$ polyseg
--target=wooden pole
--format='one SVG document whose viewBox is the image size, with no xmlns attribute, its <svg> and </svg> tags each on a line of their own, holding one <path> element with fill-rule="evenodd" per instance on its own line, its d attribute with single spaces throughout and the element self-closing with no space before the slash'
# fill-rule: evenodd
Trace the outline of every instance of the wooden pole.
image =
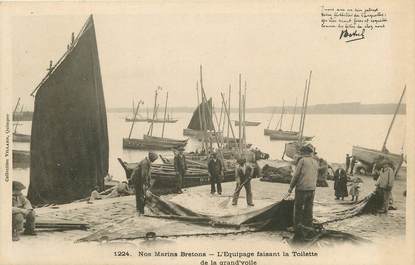
<svg viewBox="0 0 415 265">
<path fill-rule="evenodd" d="M 226 112 L 226 114 L 228 119 L 228 123 L 230 126 L 230 130 L 232 134 L 235 144 L 237 144 L 236 138 L 233 128 L 228 110 Z M 226 107 L 227 107 L 225 101 L 223 93 L 221 93 L 222 101 L 225 106 L 225 110 L 228 109 Z"/>
<path fill-rule="evenodd" d="M 305 86 L 303 94 L 303 99 L 301 113 L 299 128 L 298 137 L 298 143 L 300 143 L 301 136 L 301 132 L 303 128 L 303 121 L 305 105 L 305 99 L 306 95 L 307 87 L 308 80 L 306 78 Z"/>
<path fill-rule="evenodd" d="M 129 140 L 131 137 L 131 136 L 133 129 L 135 123 L 136 117 L 137 116 L 140 104 L 141 103 L 142 103 L 141 99 L 138 103 L 137 107 L 135 111 L 132 124 L 130 130 L 128 138 Z"/>
<path fill-rule="evenodd" d="M 239 153 L 241 153 L 242 149 L 241 151 L 242 146 L 241 146 L 242 128 L 242 117 L 241 106 L 242 102 L 241 87 L 241 74 L 239 74 L 239 109 L 238 107 L 239 113 L 239 127 L 238 125 L 239 131 L 239 135 L 238 133 L 239 141 Z"/>
<path fill-rule="evenodd" d="M 220 133 L 221 129 L 223 130 L 222 126 L 222 122 L 223 108 L 223 104 L 221 104 L 220 114 L 219 121 L 218 130 Z"/>
<path fill-rule="evenodd" d="M 201 110 L 202 106 L 200 102 L 199 95 L 198 80 L 196 83 L 197 101 L 197 107 L 199 119 L 200 129 L 204 132 L 202 119 Z M 203 133 L 202 142 L 202 150 L 206 150 L 205 145 L 205 136 Z"/>
<path fill-rule="evenodd" d="M 19 97 L 16 105 L 14 109 L 13 114 L 16 113 L 18 107 L 20 103 L 21 98 Z"/>
<path fill-rule="evenodd" d="M 153 110 L 153 116 L 151 122 L 151 124 L 149 130 L 148 135 L 152 136 L 154 123 L 154 120 L 156 116 L 157 100 L 158 94 L 158 90 L 161 90 L 161 87 L 158 87 L 155 91 L 155 98 Z"/>
<path fill-rule="evenodd" d="M 399 102 L 397 106 L 391 122 L 386 136 L 381 150 L 384 152 L 386 151 L 386 147 L 387 141 L 389 136 L 395 120 L 396 116 L 398 112 L 403 98 L 406 90 L 406 85 L 405 85 L 401 96 Z"/>
<path fill-rule="evenodd" d="M 305 123 L 307 111 L 308 105 L 309 93 L 310 89 L 311 79 L 312 71 L 310 71 L 309 76 L 307 89 L 307 93 L 306 98 L 305 107 L 303 121 L 303 128 L 301 132 L 301 137 L 300 139 L 302 144 L 303 139 L 303 135 Z"/>
<path fill-rule="evenodd" d="M 230 116 L 231 108 L 230 110 L 231 102 L 231 84 L 229 84 L 228 99 L 228 113 Z M 227 135 L 228 145 L 229 143 L 229 136 L 230 128 L 231 124 L 229 120 L 228 122 Z M 226 103 L 225 106 L 226 108 Z"/>
<path fill-rule="evenodd" d="M 298 98 L 296 97 L 295 105 L 293 113 L 292 120 L 291 124 L 290 131 L 292 131 L 295 117 L 296 113 L 297 101 Z"/>
<path fill-rule="evenodd" d="M 282 106 L 280 118 L 275 128 L 276 130 L 279 126 L 280 131 L 282 126 L 282 121 L 284 113 L 285 108 L 284 104 L 285 106 L 285 102 L 283 99 L 283 104 Z"/>
<path fill-rule="evenodd" d="M 245 125 L 246 118 L 245 120 L 246 111 L 245 106 L 246 108 L 246 95 L 243 95 L 242 99 L 243 115 L 243 120 L 242 118 L 243 124 L 243 131 L 242 148 L 243 152 L 245 152 L 246 146 L 246 123 Z"/>
<path fill-rule="evenodd" d="M 161 137 L 164 138 L 164 133 L 166 120 L 167 110 L 168 94 L 168 92 L 167 92 L 165 104 L 164 115 L 162 130 L 162 132 Z"/>
</svg>

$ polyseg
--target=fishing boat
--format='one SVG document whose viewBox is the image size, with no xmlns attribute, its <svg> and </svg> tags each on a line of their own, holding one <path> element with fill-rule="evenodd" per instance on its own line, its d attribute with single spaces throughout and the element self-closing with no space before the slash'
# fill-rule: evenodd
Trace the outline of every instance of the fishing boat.
<svg viewBox="0 0 415 265">
<path fill-rule="evenodd" d="M 90 195 L 92 189 L 98 186 L 101 190 L 104 189 L 104 179 L 108 172 L 109 147 L 106 110 L 93 16 L 91 14 L 77 36 L 72 33 L 71 41 L 62 57 L 54 64 L 50 62 L 47 74 L 31 94 L 35 97 L 30 150 L 30 184 L 28 190 L 28 198 L 32 204 L 38 206 L 55 203 L 66 203 L 81 199 Z"/>
<path fill-rule="evenodd" d="M 219 135 L 214 131 L 212 119 L 212 114 L 210 111 L 212 108 L 212 100 L 211 98 L 206 102 L 200 103 L 194 112 L 187 128 L 183 129 L 183 135 L 201 138 L 202 137 Z"/>
<path fill-rule="evenodd" d="M 257 126 L 261 124 L 261 122 L 251 121 L 246 121 L 242 122 L 242 125 L 247 126 Z M 235 126 L 239 126 L 240 122 L 239 124 L 239 121 L 235 121 Z"/>
<path fill-rule="evenodd" d="M 298 135 L 298 132 L 292 131 L 287 131 L 276 129 L 269 129 L 265 128 L 264 131 L 264 135 L 269 136 L 275 134 L 287 135 L 289 136 L 294 135 Z"/>
<path fill-rule="evenodd" d="M 288 132 L 288 135 L 285 131 L 281 131 L 279 132 L 275 132 L 268 136 L 270 136 L 270 140 L 287 141 L 297 140 L 299 137 L 299 133 L 291 134 L 291 132 Z M 302 139 L 304 141 L 310 141 L 315 137 L 313 136 L 303 136 Z"/>
<path fill-rule="evenodd" d="M 372 149 L 359 146 L 352 146 L 352 155 L 355 159 L 363 164 L 366 168 L 366 172 L 371 172 L 374 164 L 381 159 L 389 159 L 393 163 L 397 174 L 403 162 L 403 155 L 401 155 L 389 152 L 386 147 L 388 139 L 394 123 L 397 114 L 399 110 L 406 90 L 406 86 L 405 86 L 402 93 L 391 122 L 389 126 L 388 131 L 381 149 L 379 150 Z"/>
<path fill-rule="evenodd" d="M 152 135 L 154 122 L 156 115 L 158 107 L 157 103 L 158 91 L 162 89 L 159 87 L 155 92 L 155 102 L 153 112 L 153 116 L 151 124 L 148 131 L 147 135 L 144 135 L 142 139 L 131 138 L 132 131 L 135 123 L 135 118 L 137 117 L 138 111 L 141 101 L 139 103 L 136 109 L 128 138 L 123 138 L 123 148 L 126 149 L 157 150 L 165 150 L 176 149 L 187 145 L 188 139 L 183 140 L 168 138 L 164 138 L 165 124 L 167 122 L 163 122 L 163 126 L 162 130 L 161 137 L 157 137 Z M 167 93 L 165 106 L 164 121 L 166 121 L 167 109 L 168 93 Z"/>
<path fill-rule="evenodd" d="M 15 168 L 29 168 L 30 166 L 30 151 L 24 150 L 19 150 L 13 149 L 12 154 L 12 167 Z"/>
<path fill-rule="evenodd" d="M 301 113 L 299 127 L 299 133 L 297 133 L 298 138 L 297 136 L 296 141 L 287 143 L 286 142 L 283 154 L 282 159 L 286 156 L 292 159 L 296 159 L 298 157 L 299 153 L 300 150 L 303 145 L 307 144 L 307 139 L 308 138 L 303 135 L 304 130 L 307 111 L 309 94 L 310 88 L 311 79 L 312 71 L 310 71 L 309 76 L 305 83 Z M 292 122 L 291 127 L 292 129 L 293 123 L 293 122 Z M 297 99 L 296 101 L 296 106 L 297 104 Z"/>
<path fill-rule="evenodd" d="M 31 136 L 30 135 L 18 133 L 14 132 L 13 135 L 13 142 L 30 142 L 31 138 Z"/>
<path fill-rule="evenodd" d="M 164 163 L 153 163 L 151 166 L 151 175 L 155 181 L 152 189 L 154 193 L 163 194 L 170 193 L 175 191 L 177 186 L 177 179 L 175 170 L 172 161 L 164 160 Z M 187 160 L 188 165 L 188 169 L 183 177 L 183 187 L 192 187 L 210 184 L 210 179 L 209 174 L 207 168 L 207 163 L 196 162 L 198 161 Z M 117 159 L 125 171 L 127 180 L 129 180 L 133 170 L 137 167 L 138 163 L 128 163 L 119 158 Z M 228 167 L 224 172 L 224 178 L 222 182 L 229 182 L 235 180 L 235 171 L 234 167 Z"/>
</svg>

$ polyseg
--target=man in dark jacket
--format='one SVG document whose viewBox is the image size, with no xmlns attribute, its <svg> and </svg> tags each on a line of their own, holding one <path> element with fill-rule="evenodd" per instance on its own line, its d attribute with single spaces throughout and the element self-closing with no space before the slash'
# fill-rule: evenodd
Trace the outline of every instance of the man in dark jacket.
<svg viewBox="0 0 415 265">
<path fill-rule="evenodd" d="M 237 161 L 239 165 L 235 168 L 235 173 L 236 187 L 235 192 L 233 198 L 232 205 L 237 205 L 238 197 L 239 199 L 239 195 L 241 188 L 242 184 L 245 189 L 246 193 L 246 197 L 248 206 L 254 206 L 252 196 L 251 185 L 251 181 L 253 171 L 251 167 L 246 164 L 246 160 L 245 158 L 241 158 Z"/>
<path fill-rule="evenodd" d="M 222 162 L 217 158 L 217 154 L 213 153 L 210 160 L 209 159 L 208 167 L 208 171 L 210 176 L 211 188 L 211 194 L 213 194 L 216 192 L 215 185 L 216 183 L 218 195 L 219 194 L 220 196 L 222 192 L 221 182 L 221 178 L 223 177 L 223 169 Z"/>
<path fill-rule="evenodd" d="M 151 188 L 155 181 L 151 177 L 151 163 L 158 159 L 158 155 L 153 152 L 149 152 L 148 156 L 139 162 L 138 166 L 134 169 L 131 175 L 132 182 L 135 190 L 136 198 L 136 206 L 139 216 L 144 214 L 144 210 L 146 194 Z"/>
<path fill-rule="evenodd" d="M 313 204 L 318 174 L 319 164 L 316 158 L 312 155 L 314 151 L 314 147 L 310 144 L 303 146 L 300 150 L 302 156 L 296 166 L 296 169 L 290 184 L 288 192 L 290 194 L 295 187 L 294 217 L 294 225 L 296 237 L 301 239 L 305 237 L 303 233 L 305 227 L 313 227 L 312 221 L 313 219 Z"/>
<path fill-rule="evenodd" d="M 187 170 L 187 166 L 186 159 L 184 153 L 183 154 L 184 148 L 182 147 L 177 150 L 177 153 L 175 153 L 174 160 L 174 166 L 176 174 L 176 181 L 177 193 L 181 194 L 182 192 L 182 186 L 184 174 L 185 174 Z"/>
</svg>

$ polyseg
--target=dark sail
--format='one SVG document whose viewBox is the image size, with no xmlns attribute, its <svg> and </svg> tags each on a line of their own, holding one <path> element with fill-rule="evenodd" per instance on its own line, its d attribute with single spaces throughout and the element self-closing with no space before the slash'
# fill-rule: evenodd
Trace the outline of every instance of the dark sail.
<svg viewBox="0 0 415 265">
<path fill-rule="evenodd" d="M 211 114 L 212 106 L 212 99 L 210 98 L 207 103 L 202 103 L 198 106 L 194 112 L 191 120 L 188 126 L 188 129 L 198 130 L 202 130 L 201 125 L 202 124 L 205 124 L 207 130 L 213 130 L 212 117 L 212 112 Z M 203 117 L 205 117 L 205 122 L 201 123 L 201 121 L 199 117 L 199 114 L 203 121 Z"/>
<path fill-rule="evenodd" d="M 106 110 L 101 77 L 96 38 L 93 19 L 91 15 L 69 49 L 58 62 L 48 75 L 43 79 L 37 89 L 32 127 L 30 182 L 28 197 L 33 204 L 38 205 L 49 203 L 63 203 L 86 197 L 90 194 L 91 189 L 97 185 L 103 188 L 105 177 L 108 171 L 108 138 Z"/>
</svg>

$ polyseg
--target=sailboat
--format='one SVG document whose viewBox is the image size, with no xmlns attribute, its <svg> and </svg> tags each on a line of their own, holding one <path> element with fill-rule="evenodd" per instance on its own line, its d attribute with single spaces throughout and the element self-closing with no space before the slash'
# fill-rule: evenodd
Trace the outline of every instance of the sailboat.
<svg viewBox="0 0 415 265">
<path fill-rule="evenodd" d="M 257 126 L 261 124 L 261 122 L 251 121 L 246 121 L 242 122 L 242 125 L 245 126 Z M 235 126 L 239 126 L 240 122 L 239 124 L 239 121 L 235 121 Z"/>
<path fill-rule="evenodd" d="M 373 165 L 378 161 L 383 158 L 389 159 L 394 165 L 397 173 L 403 162 L 403 155 L 395 154 L 388 151 L 386 147 L 388 139 L 394 123 L 395 119 L 400 107 L 406 90 L 406 86 L 405 86 L 397 106 L 393 117 L 388 129 L 388 131 L 383 144 L 381 150 L 377 150 L 363 147 L 359 146 L 352 146 L 352 155 L 356 160 L 360 162 L 367 167 L 368 170 L 372 170 Z"/>
<path fill-rule="evenodd" d="M 297 99 L 295 104 L 294 111 L 291 124 L 291 128 L 288 132 L 288 130 L 282 130 L 283 119 L 285 112 L 285 107 L 283 102 L 283 104 L 281 116 L 277 126 L 277 128 L 279 124 L 279 129 L 277 130 L 268 130 L 267 132 L 270 137 L 270 140 L 287 141 L 297 140 L 299 136 L 299 132 L 298 131 L 294 131 L 292 130 L 294 122 L 297 103 Z M 309 141 L 313 139 L 313 136 L 302 136 L 304 141 Z"/>
<path fill-rule="evenodd" d="M 152 119 L 153 121 L 150 126 L 147 135 L 143 135 L 143 139 L 131 138 L 131 135 L 134 125 L 140 103 L 140 101 L 138 105 L 134 115 L 133 121 L 128 138 L 123 138 L 123 149 L 131 149 L 154 150 L 168 150 L 186 146 L 188 139 L 182 140 L 175 139 L 169 138 L 165 138 L 164 136 L 165 122 L 163 125 L 161 137 L 153 136 L 152 134 L 153 132 L 154 122 L 158 109 L 157 100 L 159 87 L 155 92 L 155 100 Z M 168 92 L 167 94 L 164 112 L 164 120 L 166 120 L 167 110 Z"/>
<path fill-rule="evenodd" d="M 143 117 L 139 114 L 136 114 L 139 116 L 134 118 L 134 112 L 135 108 L 134 103 L 133 101 L 133 108 L 132 117 L 126 117 L 125 120 L 127 122 L 134 122 L 132 121 L 139 122 L 158 123 L 175 123 L 179 120 L 177 119 L 173 119 L 172 115 L 167 115 L 166 119 L 158 119 L 157 117 L 153 119 L 152 117 L 151 119 L 147 117 L 148 118 Z"/>
<path fill-rule="evenodd" d="M 133 99 L 132 106 L 132 116 L 130 117 L 127 116 L 125 119 L 126 122 L 147 122 L 148 120 L 148 118 L 146 118 L 142 117 L 139 113 L 136 115 L 140 116 L 138 118 L 135 114 L 135 108 L 136 110 L 135 106 L 134 101 Z M 141 101 L 139 101 L 138 104 L 138 106 L 143 102 Z M 134 117 L 135 116 L 137 117 Z"/>
<path fill-rule="evenodd" d="M 14 120 L 14 125 L 13 138 L 13 142 L 30 142 L 31 136 L 26 134 L 18 133 L 17 130 L 18 126 L 22 124 L 19 123 L 19 121 Z M 18 113 L 23 113 L 23 104 L 20 111 L 21 112 L 17 112 L 17 109 L 19 105 L 20 101 L 20 97 L 19 96 L 17 103 L 13 112 L 13 117 L 15 117 L 15 114 Z"/>
<path fill-rule="evenodd" d="M 104 178 L 108 173 L 109 148 L 106 110 L 101 75 L 94 21 L 91 14 L 77 36 L 72 33 L 71 43 L 67 46 L 67 50 L 54 66 L 50 61 L 49 71 L 32 93 L 35 97 L 30 150 L 30 183 L 28 191 L 28 199 L 35 205 L 41 205 L 53 203 L 67 203 L 89 196 L 92 188 L 98 187 L 104 189 Z"/>
<path fill-rule="evenodd" d="M 200 103 L 194 112 L 187 128 L 183 129 L 183 135 L 187 136 L 200 137 L 198 138 L 204 137 L 205 132 L 208 136 L 213 136 L 214 132 L 213 133 L 212 113 L 208 110 L 212 109 L 212 98 L 208 98 L 210 99 L 206 102 Z M 206 132 L 203 129 L 203 127 L 206 127 Z"/>
<path fill-rule="evenodd" d="M 285 156 L 290 157 L 288 158 L 294 159 L 298 154 L 301 147 L 307 142 L 307 138 L 303 137 L 303 133 L 304 129 L 307 110 L 308 104 L 309 93 L 311 80 L 311 76 L 312 72 L 310 70 L 309 78 L 310 79 L 306 80 L 304 92 L 303 97 L 302 110 L 300 120 L 299 128 L 299 132 L 297 135 L 297 141 L 286 143 L 285 146 L 284 152 L 282 158 Z"/>
</svg>

